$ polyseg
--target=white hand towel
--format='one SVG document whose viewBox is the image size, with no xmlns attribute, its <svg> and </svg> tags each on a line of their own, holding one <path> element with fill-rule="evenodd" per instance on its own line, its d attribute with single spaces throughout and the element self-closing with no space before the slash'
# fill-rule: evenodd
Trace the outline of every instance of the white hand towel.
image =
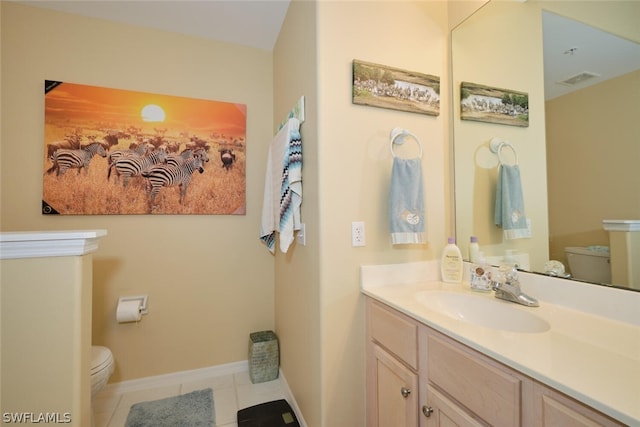
<svg viewBox="0 0 640 427">
<path fill-rule="evenodd" d="M 294 230 L 300 230 L 300 208 L 302 201 L 302 147 L 299 129 L 301 121 L 291 117 L 275 136 L 270 146 L 268 157 L 264 193 L 260 238 L 273 254 L 275 250 L 275 235 L 277 231 L 280 235 L 280 250 L 286 253 L 294 237 Z"/>
<path fill-rule="evenodd" d="M 409 159 L 394 157 L 391 178 L 389 206 L 391 236 L 393 244 L 426 244 L 426 231 L 421 158 Z"/>
<path fill-rule="evenodd" d="M 495 218 L 495 225 L 502 227 L 504 238 L 508 240 L 513 239 L 530 238 L 531 234 L 524 208 L 524 199 L 521 182 L 520 171 L 518 165 L 509 165 L 501 164 L 499 167 L 499 173 L 496 191 Z"/>
</svg>

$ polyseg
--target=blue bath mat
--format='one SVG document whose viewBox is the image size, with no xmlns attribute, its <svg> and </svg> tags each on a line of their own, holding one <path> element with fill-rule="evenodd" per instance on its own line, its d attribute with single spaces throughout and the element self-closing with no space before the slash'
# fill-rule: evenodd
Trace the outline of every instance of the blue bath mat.
<svg viewBox="0 0 640 427">
<path fill-rule="evenodd" d="M 175 396 L 158 400 L 138 403 L 132 405 L 124 427 L 213 427 L 215 423 L 214 407 L 213 402 L 213 392 L 211 388 L 207 388 L 182 395 Z"/>
</svg>

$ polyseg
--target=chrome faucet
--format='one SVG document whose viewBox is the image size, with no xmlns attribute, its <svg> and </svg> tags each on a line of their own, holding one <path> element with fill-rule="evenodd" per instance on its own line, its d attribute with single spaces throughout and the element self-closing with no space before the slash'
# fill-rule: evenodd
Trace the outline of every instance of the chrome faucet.
<svg viewBox="0 0 640 427">
<path fill-rule="evenodd" d="M 521 291 L 516 268 L 512 266 L 507 267 L 501 266 L 498 272 L 496 280 L 491 282 L 491 288 L 495 293 L 495 297 L 501 299 L 512 302 L 531 307 L 538 307 L 539 305 L 537 300 L 527 295 Z"/>
</svg>

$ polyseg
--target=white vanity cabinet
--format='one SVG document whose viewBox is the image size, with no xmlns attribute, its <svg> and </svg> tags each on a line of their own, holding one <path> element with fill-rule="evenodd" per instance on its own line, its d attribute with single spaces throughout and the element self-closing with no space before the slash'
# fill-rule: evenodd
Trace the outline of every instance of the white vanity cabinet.
<svg viewBox="0 0 640 427">
<path fill-rule="evenodd" d="M 367 427 L 501 426 L 510 427 L 593 426 L 624 426 L 605 415 L 443 334 L 371 298 L 367 298 Z"/>
</svg>

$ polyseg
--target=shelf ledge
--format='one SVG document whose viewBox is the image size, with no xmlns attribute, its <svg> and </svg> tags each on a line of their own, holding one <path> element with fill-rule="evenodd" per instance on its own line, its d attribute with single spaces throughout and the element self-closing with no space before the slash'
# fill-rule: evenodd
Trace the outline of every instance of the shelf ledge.
<svg viewBox="0 0 640 427">
<path fill-rule="evenodd" d="M 24 232 L 4 232 L 0 233 L 0 259 L 10 259 L 67 256 L 81 256 L 96 251 L 98 247 L 98 242 L 100 238 L 107 235 L 107 230 L 97 230 L 40 231 Z"/>
</svg>

